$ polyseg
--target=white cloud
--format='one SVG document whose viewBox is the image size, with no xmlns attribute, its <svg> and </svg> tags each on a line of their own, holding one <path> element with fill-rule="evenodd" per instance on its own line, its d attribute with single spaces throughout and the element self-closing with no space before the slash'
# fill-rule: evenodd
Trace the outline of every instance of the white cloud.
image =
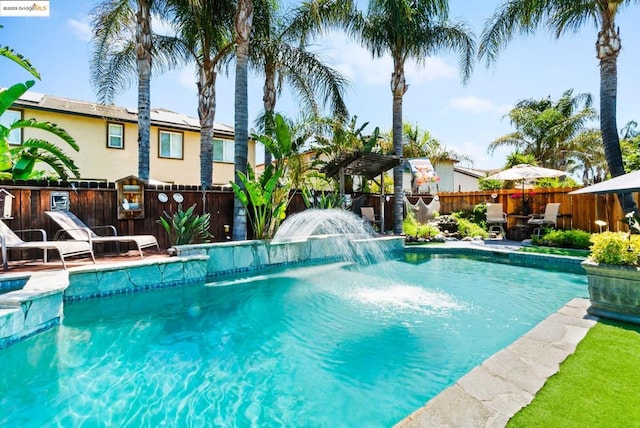
<svg viewBox="0 0 640 428">
<path fill-rule="evenodd" d="M 85 16 L 79 20 L 73 19 L 67 19 L 67 25 L 71 30 L 74 35 L 80 40 L 86 42 L 90 41 L 92 37 L 92 33 L 89 18 L 88 16 Z"/>
<path fill-rule="evenodd" d="M 194 67 L 193 65 L 187 65 L 179 70 L 177 73 L 177 80 L 179 84 L 193 93 L 197 92 L 196 86 L 197 78 L 195 74 Z"/>
<path fill-rule="evenodd" d="M 393 68 L 393 62 L 389 54 L 379 58 L 373 58 L 370 52 L 357 43 L 348 38 L 345 34 L 337 32 L 331 32 L 323 38 L 319 45 L 318 52 L 327 58 L 327 62 L 331 64 L 354 82 L 362 83 L 369 86 L 388 85 Z M 417 85 L 433 80 L 455 78 L 458 74 L 456 67 L 450 65 L 444 59 L 436 57 L 429 57 L 420 65 L 408 60 L 405 66 L 405 71 L 407 83 Z"/>
<path fill-rule="evenodd" d="M 496 107 L 492 103 L 491 101 L 478 98 L 474 96 L 468 96 L 466 97 L 462 97 L 454 98 L 449 100 L 449 107 L 458 110 L 466 112 L 480 113 L 487 112 L 495 111 Z"/>
</svg>

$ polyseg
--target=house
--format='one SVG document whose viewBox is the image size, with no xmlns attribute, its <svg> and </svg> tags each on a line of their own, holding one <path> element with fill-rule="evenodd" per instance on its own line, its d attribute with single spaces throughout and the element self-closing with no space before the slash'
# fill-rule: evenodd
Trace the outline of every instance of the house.
<svg viewBox="0 0 640 428">
<path fill-rule="evenodd" d="M 9 124 L 18 119 L 31 119 L 52 122 L 67 131 L 78 143 L 81 151 L 77 152 L 59 141 L 56 136 L 37 129 L 24 128 L 22 132 L 13 132 L 9 143 L 17 145 L 29 138 L 41 138 L 60 146 L 74 161 L 80 170 L 81 178 L 112 181 L 128 175 L 138 175 L 138 143 L 137 110 L 111 105 L 107 106 L 94 103 L 63 98 L 31 92 L 26 92 L 0 119 L 0 123 Z M 200 185 L 200 127 L 198 119 L 164 109 L 151 109 L 150 158 L 150 178 L 162 182 L 186 185 Z M 213 185 L 225 185 L 234 180 L 234 128 L 215 122 L 213 145 L 214 164 L 213 169 Z M 255 143 L 250 140 L 248 151 L 249 164 L 255 165 Z M 43 164 L 37 168 L 47 168 Z"/>
<path fill-rule="evenodd" d="M 469 168 L 454 166 L 454 192 L 464 192 L 479 191 L 480 189 L 479 183 L 481 179 L 487 176 L 486 171 Z"/>
</svg>

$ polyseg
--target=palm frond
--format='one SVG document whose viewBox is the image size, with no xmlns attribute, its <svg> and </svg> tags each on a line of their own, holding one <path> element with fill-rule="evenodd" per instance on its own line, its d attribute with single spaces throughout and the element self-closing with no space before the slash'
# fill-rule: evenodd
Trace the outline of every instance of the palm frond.
<svg viewBox="0 0 640 428">
<path fill-rule="evenodd" d="M 515 34 L 528 34 L 534 31 L 541 23 L 552 11 L 553 5 L 555 0 L 513 0 L 504 3 L 497 10 L 487 21 L 481 34 L 478 55 L 480 59 L 484 59 L 488 65 L 496 61 L 500 50 L 505 47 Z"/>
</svg>

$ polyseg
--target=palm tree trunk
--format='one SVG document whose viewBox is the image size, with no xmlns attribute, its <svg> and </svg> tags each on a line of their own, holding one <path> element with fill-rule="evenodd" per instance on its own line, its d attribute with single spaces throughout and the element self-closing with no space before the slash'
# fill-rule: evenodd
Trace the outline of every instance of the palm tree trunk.
<svg viewBox="0 0 640 428">
<path fill-rule="evenodd" d="M 273 136 L 275 128 L 274 117 L 276 101 L 275 70 L 275 65 L 271 63 L 267 63 L 265 67 L 265 82 L 263 92 L 263 104 L 265 115 L 264 119 L 265 123 L 264 124 L 265 134 L 269 136 Z M 264 162 L 265 166 L 271 163 L 272 159 L 272 155 L 265 147 L 265 158 Z"/>
<path fill-rule="evenodd" d="M 617 101 L 617 58 L 621 47 L 618 33 L 615 29 L 613 20 L 603 24 L 604 28 L 600 31 L 596 45 L 597 56 L 600 60 L 600 125 L 607 164 L 612 177 L 617 177 L 625 173 L 618 133 L 616 117 Z M 631 193 L 622 194 L 618 194 L 618 200 L 624 213 L 637 211 L 637 207 Z"/>
<path fill-rule="evenodd" d="M 152 58 L 151 54 L 152 46 L 152 40 L 150 10 L 150 5 L 148 0 L 138 0 L 138 10 L 136 14 L 136 46 L 138 81 L 138 177 L 144 180 L 148 180 L 150 174 L 149 167 L 150 163 L 149 159 L 150 145 L 150 85 L 152 69 Z"/>
<path fill-rule="evenodd" d="M 394 61 L 394 69 L 391 80 L 391 89 L 393 97 L 392 117 L 393 149 L 395 155 L 402 156 L 402 122 L 403 114 L 402 110 L 403 104 L 403 97 L 408 87 L 406 84 L 404 72 L 404 61 L 397 57 Z M 403 209 L 404 205 L 403 190 L 403 180 L 402 165 L 394 167 L 393 173 L 394 185 L 393 232 L 398 235 L 402 233 L 403 229 Z"/>
<path fill-rule="evenodd" d="M 245 175 L 247 170 L 248 142 L 248 63 L 249 43 L 253 14 L 253 5 L 252 0 L 238 0 L 235 20 L 236 42 L 235 112 L 235 156 L 234 160 L 236 172 L 240 171 Z M 234 197 L 234 212 L 232 236 L 232 240 L 243 240 L 247 238 L 247 213 L 239 199 Z M 236 175 L 236 183 L 242 187 L 241 182 Z"/>
<path fill-rule="evenodd" d="M 207 58 L 203 61 L 203 66 L 199 68 L 199 80 L 197 84 L 198 90 L 198 113 L 201 127 L 200 140 L 200 180 L 203 190 L 212 185 L 213 169 L 213 145 L 214 127 L 215 111 L 216 107 L 215 100 L 215 86 L 217 75 L 214 69 L 214 63 Z"/>
</svg>

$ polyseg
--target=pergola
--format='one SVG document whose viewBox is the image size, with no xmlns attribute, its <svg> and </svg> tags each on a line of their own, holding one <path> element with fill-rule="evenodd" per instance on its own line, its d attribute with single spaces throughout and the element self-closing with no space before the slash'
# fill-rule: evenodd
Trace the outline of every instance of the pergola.
<svg viewBox="0 0 640 428">
<path fill-rule="evenodd" d="M 344 179 L 345 175 L 357 175 L 369 180 L 374 178 L 380 175 L 380 203 L 381 231 L 384 232 L 384 178 L 383 176 L 385 172 L 399 165 L 402 161 L 401 157 L 393 155 L 387 155 L 369 152 L 354 151 L 342 154 L 338 156 L 324 167 L 323 171 L 329 179 L 339 175 L 340 191 L 340 195 L 344 196 L 345 192 L 344 183 Z"/>
</svg>

